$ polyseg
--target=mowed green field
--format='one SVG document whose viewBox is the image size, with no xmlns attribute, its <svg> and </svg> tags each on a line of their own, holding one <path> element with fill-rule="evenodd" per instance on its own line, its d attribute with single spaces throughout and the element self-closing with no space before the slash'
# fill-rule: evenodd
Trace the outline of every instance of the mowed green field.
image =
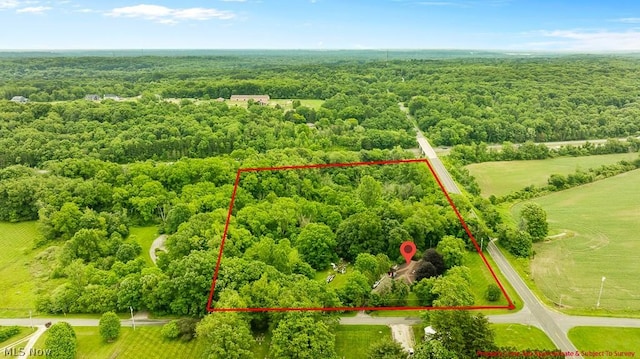
<svg viewBox="0 0 640 359">
<path fill-rule="evenodd" d="M 549 350 L 555 350 L 556 348 L 552 341 L 549 338 L 543 331 L 535 327 L 518 324 L 490 324 L 495 333 L 496 344 L 501 347 L 511 347 L 520 350 L 530 349 Z"/>
<path fill-rule="evenodd" d="M 484 197 L 505 195 L 531 185 L 546 185 L 550 174 L 570 174 L 579 169 L 585 170 L 607 164 L 612 164 L 624 160 L 633 160 L 639 157 L 638 153 L 627 153 L 623 154 L 617 154 L 575 157 L 564 157 L 542 160 L 486 162 L 465 166 L 476 179 Z"/>
<path fill-rule="evenodd" d="M 640 353 L 640 328 L 625 328 L 603 327 L 577 327 L 571 329 L 568 333 L 569 338 L 580 351 L 591 351 L 596 352 L 607 351 L 612 353 L 601 357 L 607 358 L 624 357 L 624 355 L 616 355 L 616 352 L 633 352 L 636 358 Z"/>
<path fill-rule="evenodd" d="M 144 358 L 164 358 L 168 359 L 179 358 L 199 358 L 203 356 L 204 347 L 200 341 L 194 340 L 187 342 L 165 340 L 161 335 L 161 326 L 137 327 L 135 331 L 129 327 L 123 327 L 119 338 L 112 343 L 105 343 L 100 336 L 98 327 L 74 327 L 78 345 L 76 359 L 96 359 L 113 358 L 124 359 L 129 358 L 133 359 Z M 47 336 L 46 332 L 39 339 L 35 347 L 43 348 Z"/>
<path fill-rule="evenodd" d="M 391 329 L 387 326 L 350 325 L 342 325 L 337 327 L 335 332 L 336 338 L 336 350 L 338 358 L 355 359 L 366 358 L 370 346 L 375 343 L 384 338 L 391 338 Z"/>
<path fill-rule="evenodd" d="M 0 315 L 11 317 L 29 315 L 29 310 L 35 309 L 36 295 L 36 284 L 31 272 L 30 264 L 38 250 L 33 249 L 36 238 L 39 234 L 36 222 L 8 223 L 0 222 L 0 288 L 2 288 L 2 295 L 0 295 Z"/>
<path fill-rule="evenodd" d="M 488 284 L 497 284 L 490 271 L 485 264 L 478 252 L 467 252 L 463 264 L 470 269 L 472 282 L 472 289 L 475 299 L 474 305 L 479 306 L 507 306 L 508 302 L 502 294 L 498 301 L 494 302 L 489 301 L 484 297 Z M 487 252 L 484 252 L 486 259 L 513 302 L 518 310 L 522 308 L 522 301 L 515 291 L 501 273 L 492 259 Z M 509 309 L 493 310 L 483 310 L 482 312 L 486 315 L 502 314 L 513 313 Z"/>
<path fill-rule="evenodd" d="M 149 251 L 151 246 L 153 242 L 158 236 L 158 228 L 155 226 L 151 226 L 147 227 L 130 227 L 130 238 L 136 241 L 142 247 L 142 251 L 140 257 L 144 258 L 149 266 L 154 266 L 154 265 L 149 255 Z"/>
<path fill-rule="evenodd" d="M 551 231 L 558 234 L 554 239 L 533 245 L 537 256 L 531 261 L 531 275 L 537 285 L 548 298 L 557 303 L 562 298 L 562 304 L 570 309 L 595 310 L 603 276 L 605 278 L 599 312 L 617 314 L 627 313 L 637 315 L 640 308 L 640 288 L 638 280 L 640 273 L 637 254 L 640 250 L 640 169 L 607 179 L 535 199 L 546 211 Z M 512 217 L 517 217 L 523 203 L 511 207 Z"/>
</svg>

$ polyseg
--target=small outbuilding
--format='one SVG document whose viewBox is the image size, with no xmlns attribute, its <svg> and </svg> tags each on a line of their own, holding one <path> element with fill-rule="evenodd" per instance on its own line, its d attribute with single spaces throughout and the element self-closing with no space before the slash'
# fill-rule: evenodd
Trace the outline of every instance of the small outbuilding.
<svg viewBox="0 0 640 359">
<path fill-rule="evenodd" d="M 99 101 L 101 100 L 101 96 L 96 94 L 89 94 L 85 96 L 84 99 L 88 101 Z"/>
<path fill-rule="evenodd" d="M 10 100 L 13 102 L 19 103 L 23 103 L 23 104 L 28 102 L 29 101 L 28 98 L 27 98 L 23 96 L 15 96 Z"/>
<path fill-rule="evenodd" d="M 430 326 L 428 326 L 424 328 L 424 340 L 427 341 L 431 340 L 436 333 L 436 331 Z"/>
</svg>

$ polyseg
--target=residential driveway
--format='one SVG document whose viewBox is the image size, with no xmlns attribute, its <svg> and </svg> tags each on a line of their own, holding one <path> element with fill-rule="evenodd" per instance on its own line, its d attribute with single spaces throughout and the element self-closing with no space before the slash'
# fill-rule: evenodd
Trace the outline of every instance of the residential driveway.
<svg viewBox="0 0 640 359">
<path fill-rule="evenodd" d="M 153 242 L 149 250 L 149 255 L 153 263 L 155 264 L 157 260 L 156 250 L 166 250 L 165 246 L 165 242 L 168 236 L 164 234 L 156 238 Z"/>
<path fill-rule="evenodd" d="M 406 352 L 409 352 L 409 349 L 413 349 L 415 345 L 414 337 L 412 327 L 408 325 L 404 324 L 390 324 L 393 339 L 397 342 L 401 344 L 403 348 Z"/>
</svg>

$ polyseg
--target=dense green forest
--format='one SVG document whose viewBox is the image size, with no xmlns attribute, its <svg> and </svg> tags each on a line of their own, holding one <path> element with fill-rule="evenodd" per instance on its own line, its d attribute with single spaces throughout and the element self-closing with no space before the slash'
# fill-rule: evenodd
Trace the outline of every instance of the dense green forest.
<svg viewBox="0 0 640 359">
<path fill-rule="evenodd" d="M 49 275 L 38 283 L 38 310 L 47 313 L 102 313 L 110 311 L 148 310 L 156 314 L 199 318 L 198 335 L 212 342 L 223 338 L 245 351 L 252 332 L 272 331 L 274 357 L 291 357 L 287 343 L 298 334 L 318 343 L 332 342 L 335 316 L 321 313 L 228 313 L 206 316 L 207 299 L 238 169 L 263 167 L 404 159 L 415 157 L 415 123 L 435 145 L 455 146 L 446 165 L 470 195 L 452 197 L 476 237 L 499 236 L 514 255 L 531 256 L 531 243 L 543 239 L 548 228 L 536 224 L 520 230 L 504 224 L 489 200 L 479 198 L 478 186 L 460 164 L 499 159 L 544 158 L 555 155 L 544 146 L 528 143 L 518 148 L 506 143 L 501 152 L 490 152 L 484 143 L 542 141 L 636 136 L 640 133 L 639 69 L 635 59 L 618 57 L 463 58 L 409 60 L 323 57 L 281 61 L 267 57 L 233 56 L 120 57 L 0 57 L 0 221 L 37 220 L 42 233 L 37 260 Z M 237 192 L 214 299 L 213 307 L 232 308 L 403 306 L 411 303 L 423 306 L 474 305 L 470 275 L 462 259 L 471 242 L 424 164 L 394 165 L 244 173 Z M 423 351 L 456 350 L 459 357 L 472 357 L 475 351 L 495 348 L 485 317 L 464 312 L 441 312 L 428 319 L 442 333 L 458 322 L 482 332 L 474 343 L 442 335 L 443 348 L 427 348 Z M 402 263 L 397 246 L 408 239 L 418 246 L 417 259 L 422 259 L 414 285 L 399 281 L 375 291 L 371 289 L 396 264 Z M 169 236 L 155 266 L 146 263 L 140 245 L 129 236 L 131 226 L 153 225 Z M 638 143 L 631 140 L 622 144 L 618 140 L 599 147 L 565 148 L 561 154 L 637 151 Z M 291 102 L 291 108 L 250 102 L 242 107 L 226 101 L 235 94 L 262 94 Z M 328 285 L 324 275 L 333 263 L 347 263 L 349 272 L 341 285 Z M 115 94 L 123 100 L 85 101 L 87 94 Z M 538 208 L 526 208 L 529 225 L 543 217 Z M 317 344 L 316 357 L 335 357 L 335 353 Z M 322 100 L 318 106 L 303 106 L 297 99 Z M 212 357 L 226 357 L 215 345 L 211 345 Z M 30 98 L 26 104 L 10 101 L 16 95 Z M 565 178 L 558 188 L 575 183 Z M 614 80 L 619 86 L 604 86 Z"/>
</svg>

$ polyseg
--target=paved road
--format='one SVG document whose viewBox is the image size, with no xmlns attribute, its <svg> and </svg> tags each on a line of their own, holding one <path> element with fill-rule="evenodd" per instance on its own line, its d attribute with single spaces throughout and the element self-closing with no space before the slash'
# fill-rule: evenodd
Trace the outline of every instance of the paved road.
<svg viewBox="0 0 640 359">
<path fill-rule="evenodd" d="M 153 263 L 155 264 L 157 259 L 156 251 L 157 249 L 162 250 L 166 250 L 165 246 L 165 242 L 168 236 L 164 234 L 156 238 L 153 242 L 149 250 L 149 255 Z"/>
<path fill-rule="evenodd" d="M 576 352 L 576 348 L 567 336 L 567 332 L 560 327 L 558 320 L 564 315 L 550 310 L 537 298 L 520 277 L 497 247 L 492 240 L 487 246 L 487 250 L 494 260 L 501 271 L 523 300 L 527 310 L 531 313 L 533 324 L 540 327 L 549 337 L 553 341 L 557 348 L 564 352 Z M 578 356 L 573 358 L 580 358 Z"/>
<path fill-rule="evenodd" d="M 595 145 L 601 145 L 606 143 L 609 139 L 594 139 L 590 140 L 581 140 L 569 141 L 547 142 L 540 142 L 534 143 L 537 145 L 541 144 L 546 146 L 551 149 L 557 149 L 563 146 L 571 145 L 574 146 L 582 146 L 588 142 Z M 446 155 L 450 153 L 452 147 L 438 147 L 433 150 L 440 155 Z M 490 144 L 486 147 L 489 149 L 500 151 L 502 148 L 502 144 Z M 628 138 L 618 138 L 617 140 L 622 142 L 626 142 Z M 514 144 L 517 148 L 523 144 Z M 640 139 L 640 137 L 636 138 Z"/>
<path fill-rule="evenodd" d="M 442 162 L 437 155 L 435 151 L 423 134 L 412 117 L 409 115 L 408 111 L 401 102 L 399 105 L 401 110 L 406 114 L 407 118 L 412 124 L 416 133 L 416 140 L 419 146 L 421 153 L 428 159 L 441 182 L 447 192 L 448 193 L 461 194 L 461 192 L 450 174 Z"/>
<path fill-rule="evenodd" d="M 35 326 L 42 326 L 49 322 L 53 324 L 60 322 L 66 322 L 73 326 L 81 326 L 90 327 L 99 325 L 99 318 L 75 318 L 71 317 L 67 318 L 63 317 L 57 317 L 53 318 L 14 318 L 10 319 L 6 318 L 0 318 L 0 326 L 12 326 L 14 325 L 26 327 Z M 149 319 L 146 312 L 139 312 L 134 315 L 135 326 L 149 326 L 162 325 L 168 322 L 168 320 L 153 319 Z M 131 319 L 121 320 L 121 326 L 132 326 L 132 322 Z"/>
</svg>

